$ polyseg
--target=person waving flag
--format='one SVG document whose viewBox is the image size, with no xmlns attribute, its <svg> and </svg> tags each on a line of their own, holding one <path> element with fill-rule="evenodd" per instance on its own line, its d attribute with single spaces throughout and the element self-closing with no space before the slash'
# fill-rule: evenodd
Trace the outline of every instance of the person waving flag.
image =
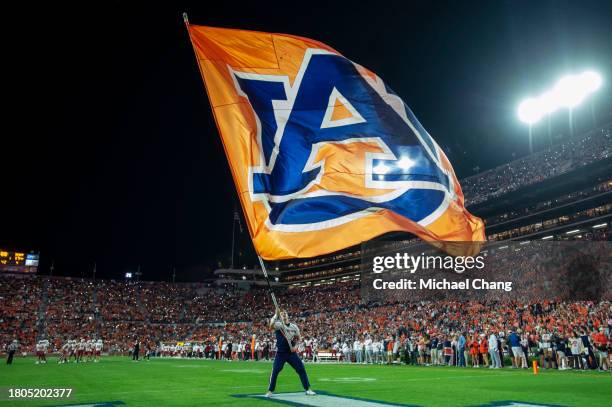
<svg viewBox="0 0 612 407">
<path fill-rule="evenodd" d="M 299 376 L 306 395 L 312 396 L 317 394 L 310 388 L 309 379 L 302 361 L 299 357 L 296 351 L 296 344 L 300 339 L 300 331 L 297 325 L 289 322 L 288 314 L 284 311 L 277 310 L 275 314 L 271 319 L 269 325 L 274 332 L 276 337 L 277 347 L 276 355 L 273 364 L 273 368 L 266 397 L 272 397 L 274 391 L 276 387 L 277 377 L 287 362 L 296 372 Z"/>
</svg>

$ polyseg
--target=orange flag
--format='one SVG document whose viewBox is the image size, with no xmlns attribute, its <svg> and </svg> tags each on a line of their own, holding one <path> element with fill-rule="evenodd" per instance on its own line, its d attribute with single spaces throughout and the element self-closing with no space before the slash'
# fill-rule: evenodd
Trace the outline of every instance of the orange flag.
<svg viewBox="0 0 612 407">
<path fill-rule="evenodd" d="M 483 222 L 465 209 L 462 191 L 453 169 L 445 154 L 400 98 L 390 90 L 376 74 L 351 61 L 332 48 L 320 42 L 292 35 L 198 26 L 186 24 L 255 248 L 262 257 L 269 260 L 316 256 L 336 251 L 393 231 L 410 232 L 455 254 L 475 253 L 485 238 Z M 456 245 L 452 242 L 475 242 L 475 246 Z"/>
</svg>

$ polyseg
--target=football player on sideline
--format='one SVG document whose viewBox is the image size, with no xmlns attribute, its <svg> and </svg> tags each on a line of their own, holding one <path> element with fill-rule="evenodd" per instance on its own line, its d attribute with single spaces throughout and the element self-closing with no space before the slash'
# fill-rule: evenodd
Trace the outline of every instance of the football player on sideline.
<svg viewBox="0 0 612 407">
<path fill-rule="evenodd" d="M 39 340 L 35 347 L 36 351 L 37 359 L 35 363 L 36 364 L 38 364 L 47 363 L 45 354 L 46 348 L 44 340 Z"/>
<path fill-rule="evenodd" d="M 96 363 L 100 361 L 101 352 L 103 347 L 103 344 L 102 339 L 97 339 L 97 340 L 94 345 L 95 352 L 94 355 L 94 362 L 96 362 Z"/>
<path fill-rule="evenodd" d="M 288 314 L 284 311 L 277 310 L 275 314 L 270 321 L 269 326 L 275 333 L 277 345 L 277 350 L 273 365 L 273 368 L 266 397 L 271 397 L 275 389 L 278 375 L 283 368 L 285 363 L 289 363 L 299 376 L 303 387 L 307 395 L 315 395 L 316 393 L 311 389 L 308 377 L 304 366 L 297 353 L 297 347 L 296 345 L 300 338 L 300 331 L 296 324 L 289 322 Z"/>
<path fill-rule="evenodd" d="M 68 361 L 70 349 L 70 340 L 68 340 L 61 346 L 60 351 L 60 355 L 58 359 L 58 364 L 61 364 L 69 362 Z"/>
</svg>

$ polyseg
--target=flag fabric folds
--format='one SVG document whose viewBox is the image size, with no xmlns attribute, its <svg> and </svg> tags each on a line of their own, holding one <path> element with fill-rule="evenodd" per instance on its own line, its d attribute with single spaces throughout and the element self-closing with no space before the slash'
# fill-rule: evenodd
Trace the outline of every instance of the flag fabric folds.
<svg viewBox="0 0 612 407">
<path fill-rule="evenodd" d="M 410 232 L 429 242 L 443 246 L 448 242 L 480 242 L 485 240 L 483 222 L 465 209 L 462 191 L 450 163 L 442 150 L 422 126 L 408 107 L 376 74 L 349 60 L 327 45 L 310 39 L 289 35 L 188 25 L 189 33 L 255 248 L 262 257 L 269 260 L 297 257 L 312 257 L 336 251 L 393 231 Z"/>
</svg>

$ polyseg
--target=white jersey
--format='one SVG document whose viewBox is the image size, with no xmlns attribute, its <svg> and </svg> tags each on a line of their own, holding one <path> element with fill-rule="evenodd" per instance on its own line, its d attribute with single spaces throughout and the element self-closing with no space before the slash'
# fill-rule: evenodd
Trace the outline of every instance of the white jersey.
<svg viewBox="0 0 612 407">
<path fill-rule="evenodd" d="M 101 351 L 103 347 L 103 342 L 101 341 L 97 341 L 94 346 L 95 350 L 97 351 Z"/>
<path fill-rule="evenodd" d="M 275 315 L 272 319 L 273 328 L 276 330 L 280 330 L 283 334 L 289 343 L 291 344 L 292 340 L 300 336 L 300 331 L 297 325 L 293 323 L 286 325 L 279 319 L 278 320 Z"/>
<path fill-rule="evenodd" d="M 542 339 L 540 343 L 540 347 L 543 349 L 547 349 L 551 348 L 551 335 L 547 333 L 546 333 L 542 335 Z"/>
<path fill-rule="evenodd" d="M 580 355 L 582 352 L 583 345 L 581 339 L 579 338 L 572 338 L 571 337 L 570 342 L 571 351 L 573 355 Z"/>
</svg>

